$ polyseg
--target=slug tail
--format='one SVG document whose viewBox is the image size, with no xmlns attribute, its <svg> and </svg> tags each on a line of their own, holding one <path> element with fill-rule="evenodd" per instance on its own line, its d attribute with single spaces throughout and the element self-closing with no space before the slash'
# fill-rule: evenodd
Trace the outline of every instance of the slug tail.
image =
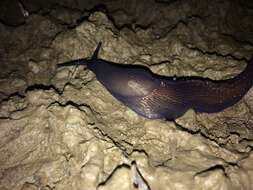
<svg viewBox="0 0 253 190">
<path fill-rule="evenodd" d="M 229 107 L 235 104 L 249 91 L 253 84 L 253 58 L 251 60 L 240 74 L 233 78 L 221 81 L 201 80 L 190 80 L 186 82 L 182 82 L 181 89 L 182 94 L 184 94 L 186 100 L 195 111 L 200 112 L 212 113 L 221 111 L 228 107 Z"/>
</svg>

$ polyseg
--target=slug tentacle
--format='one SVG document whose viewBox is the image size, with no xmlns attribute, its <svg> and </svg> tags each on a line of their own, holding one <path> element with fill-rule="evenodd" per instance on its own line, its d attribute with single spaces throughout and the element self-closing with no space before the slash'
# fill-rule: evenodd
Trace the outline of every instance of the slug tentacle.
<svg viewBox="0 0 253 190">
<path fill-rule="evenodd" d="M 76 65 L 85 65 L 89 67 L 96 59 L 97 61 L 98 54 L 102 44 L 102 42 L 99 42 L 91 58 L 84 58 L 73 60 L 66 62 L 58 64 L 57 63 L 57 67 L 73 66 Z"/>
<path fill-rule="evenodd" d="M 66 62 L 58 64 L 57 63 L 57 67 L 73 66 L 76 65 L 87 65 L 89 61 L 88 59 L 75 59 L 77 60 L 73 60 Z"/>
<path fill-rule="evenodd" d="M 94 60 L 98 58 L 99 51 L 101 47 L 102 43 L 101 41 L 100 41 L 97 46 L 91 58 L 91 60 Z"/>
</svg>

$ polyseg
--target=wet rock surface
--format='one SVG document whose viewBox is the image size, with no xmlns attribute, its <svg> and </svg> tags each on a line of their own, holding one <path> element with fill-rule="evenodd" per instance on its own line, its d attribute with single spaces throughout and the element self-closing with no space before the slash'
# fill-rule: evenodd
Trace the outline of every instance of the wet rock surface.
<svg viewBox="0 0 253 190">
<path fill-rule="evenodd" d="M 230 25 L 219 28 L 210 28 L 210 25 L 217 26 L 217 21 L 208 16 L 204 19 L 194 15 L 183 21 L 175 13 L 168 11 L 180 5 L 178 1 L 168 1 L 168 5 L 160 9 L 171 13 L 166 17 L 173 20 L 173 27 L 166 29 L 153 25 L 159 32 L 159 39 L 153 27 L 138 27 L 133 30 L 129 27 L 117 28 L 108 15 L 102 12 L 95 12 L 79 23 L 72 21 L 84 13 L 74 10 L 68 12 L 54 11 L 48 16 L 34 14 L 27 17 L 26 24 L 13 29 L 1 23 L 1 38 L 0 59 L 2 64 L 0 86 L 0 189 L 98 189 L 102 190 L 113 189 L 136 189 L 133 183 L 137 182 L 137 189 L 216 189 L 253 190 L 253 155 L 252 151 L 253 137 L 253 122 L 252 113 L 253 107 L 252 90 L 237 104 L 219 113 L 211 114 L 199 114 L 190 109 L 185 115 L 173 122 L 161 120 L 151 120 L 141 117 L 119 102 L 96 80 L 95 75 L 84 67 L 56 68 L 56 64 L 70 60 L 90 56 L 99 41 L 103 42 L 99 58 L 122 64 L 139 64 L 147 66 L 155 73 L 170 76 L 201 76 L 217 80 L 230 78 L 241 72 L 250 58 L 253 51 L 253 41 L 249 34 L 252 28 L 248 28 L 242 41 L 237 40 L 238 36 L 224 34 L 225 29 L 231 32 Z M 221 3 L 217 16 L 220 26 L 227 16 L 221 17 L 220 8 L 224 10 L 231 4 Z M 193 1 L 186 1 L 182 10 L 189 10 Z M 207 6 L 212 10 L 217 6 L 218 1 Z M 136 174 L 143 176 L 136 180 Z M 234 25 L 240 24 L 234 19 Z M 123 18 L 120 22 L 127 24 Z M 250 13 L 245 19 L 251 18 Z M 136 162 L 135 169 L 132 162 Z M 187 11 L 182 11 L 187 16 Z M 234 11 L 231 16 L 236 15 Z"/>
</svg>

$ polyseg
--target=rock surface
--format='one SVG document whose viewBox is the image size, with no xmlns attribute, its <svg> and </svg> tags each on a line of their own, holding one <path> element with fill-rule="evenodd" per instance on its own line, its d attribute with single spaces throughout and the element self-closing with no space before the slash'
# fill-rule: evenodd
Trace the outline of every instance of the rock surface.
<svg viewBox="0 0 253 190">
<path fill-rule="evenodd" d="M 252 114 L 253 108 L 252 89 L 238 104 L 219 113 L 211 114 L 198 114 L 191 109 L 182 117 L 173 122 L 161 120 L 149 120 L 141 117 L 113 98 L 97 80 L 92 72 L 83 67 L 73 67 L 56 69 L 56 64 L 73 59 L 90 56 L 99 41 L 104 42 L 99 56 L 104 59 L 123 64 L 141 64 L 150 67 L 153 72 L 163 75 L 174 76 L 201 76 L 219 80 L 229 78 L 236 75 L 243 69 L 253 50 L 251 43 L 241 43 L 214 30 L 209 29 L 206 20 L 191 16 L 186 24 L 180 21 L 161 38 L 154 38 L 154 30 L 147 28 L 139 28 L 134 31 L 125 26 L 119 31 L 103 12 L 95 12 L 75 27 L 67 29 L 50 18 L 37 15 L 29 17 L 26 24 L 15 29 L 4 26 L 0 29 L 5 35 L 3 39 L 8 37 L 12 40 L 4 41 L 3 55 L 0 59 L 5 61 L 6 69 L 1 72 L 0 90 L 1 94 L 0 113 L 0 189 L 26 190 L 34 189 L 117 190 L 115 189 L 130 190 L 136 188 L 133 183 L 134 175 L 132 163 L 136 162 L 136 167 L 146 186 L 139 185 L 137 189 L 166 190 L 193 189 L 218 190 L 222 189 L 237 190 L 253 190 L 253 121 Z M 56 14 L 57 19 L 65 19 L 69 24 L 72 17 Z M 81 13 L 77 11 L 77 16 Z"/>
</svg>

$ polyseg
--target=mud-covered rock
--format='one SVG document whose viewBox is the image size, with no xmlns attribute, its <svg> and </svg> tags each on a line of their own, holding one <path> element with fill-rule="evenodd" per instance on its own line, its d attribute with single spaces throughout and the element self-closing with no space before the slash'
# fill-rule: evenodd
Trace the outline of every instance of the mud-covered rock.
<svg viewBox="0 0 253 190">
<path fill-rule="evenodd" d="M 95 12 L 86 20 L 72 28 L 64 30 L 47 17 L 36 16 L 32 17 L 38 22 L 38 32 L 45 38 L 35 37 L 29 42 L 28 34 L 24 35 L 24 43 L 18 47 L 16 51 L 10 50 L 4 57 L 9 59 L 15 55 L 12 62 L 15 66 L 21 58 L 25 67 L 23 75 L 25 82 L 16 82 L 14 87 L 10 86 L 8 92 L 7 83 L 0 83 L 2 93 L 6 93 L 0 104 L 0 189 L 102 189 L 135 189 L 134 184 L 137 174 L 143 177 L 138 178 L 139 189 L 208 189 L 252 190 L 252 177 L 252 90 L 237 104 L 219 113 L 209 114 L 200 114 L 190 110 L 183 116 L 175 121 L 151 120 L 141 117 L 114 98 L 96 79 L 94 74 L 83 66 L 63 68 L 57 68 L 55 64 L 69 60 L 91 56 L 98 42 L 102 40 L 102 48 L 98 57 L 121 64 L 139 64 L 147 66 L 155 73 L 170 76 L 198 76 L 211 78 L 215 80 L 226 79 L 237 75 L 244 67 L 253 49 L 252 45 L 239 42 L 230 38 L 224 37 L 220 34 L 209 30 L 205 21 L 194 17 L 186 24 L 180 22 L 162 38 L 153 38 L 152 29 L 139 28 L 136 32 L 126 28 L 119 31 L 103 12 Z M 15 39 L 21 39 L 26 26 L 18 28 L 20 35 L 14 30 L 6 28 L 0 30 L 7 31 L 6 37 L 14 34 Z M 23 90 L 21 95 L 16 85 Z M 32 44 L 31 49 L 25 42 Z M 209 45 L 210 39 L 214 43 Z M 46 28 L 52 29 L 46 32 Z M 16 75 L 11 76 L 16 79 Z"/>
</svg>

